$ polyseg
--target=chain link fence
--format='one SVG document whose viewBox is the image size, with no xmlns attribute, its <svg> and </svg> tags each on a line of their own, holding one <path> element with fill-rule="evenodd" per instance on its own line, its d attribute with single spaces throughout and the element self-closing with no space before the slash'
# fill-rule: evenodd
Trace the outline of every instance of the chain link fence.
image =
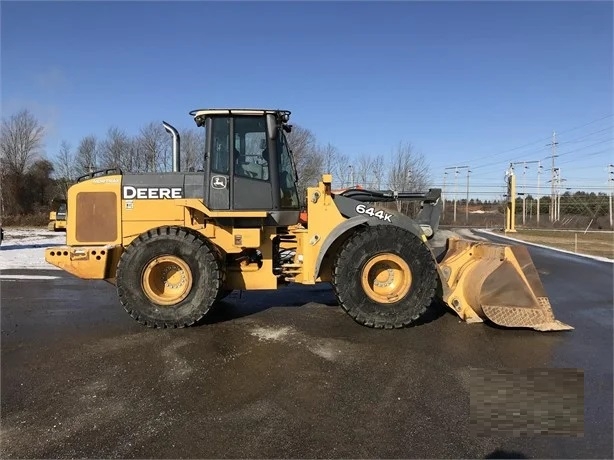
<svg viewBox="0 0 614 460">
<path fill-rule="evenodd" d="M 612 200 L 609 194 L 601 193 L 593 193 L 577 192 L 563 194 L 552 201 L 550 197 L 543 197 L 538 200 L 531 196 L 516 199 L 515 208 L 515 228 L 538 229 L 613 230 L 612 211 Z M 441 225 L 480 227 L 501 227 L 505 225 L 505 212 L 507 204 L 507 198 L 503 195 L 492 199 L 457 199 L 444 199 Z"/>
</svg>

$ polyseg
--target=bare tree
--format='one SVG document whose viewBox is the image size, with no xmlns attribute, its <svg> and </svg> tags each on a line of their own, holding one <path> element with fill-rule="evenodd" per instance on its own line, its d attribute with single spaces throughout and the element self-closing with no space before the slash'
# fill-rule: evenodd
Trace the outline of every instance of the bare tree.
<svg viewBox="0 0 614 460">
<path fill-rule="evenodd" d="M 355 182 L 365 188 L 372 188 L 373 166 L 373 158 L 367 155 L 362 154 L 358 159 L 354 168 Z"/>
<path fill-rule="evenodd" d="M 409 191 L 420 190 L 426 187 L 429 179 L 429 170 L 423 155 L 415 153 L 411 145 L 406 143 L 400 143 L 393 154 L 392 159 L 388 173 L 388 184 L 391 189 L 398 191 Z"/>
<path fill-rule="evenodd" d="M 129 171 L 135 173 L 141 173 L 148 172 L 148 165 L 145 156 L 144 149 L 138 137 L 132 137 L 128 139 L 127 148 L 126 161 L 130 166 Z"/>
<path fill-rule="evenodd" d="M 98 161 L 98 143 L 97 138 L 93 135 L 88 135 L 80 141 L 77 147 L 75 156 L 76 158 L 76 164 L 78 169 L 78 173 L 88 173 L 94 171 L 99 166 Z"/>
<path fill-rule="evenodd" d="M 132 169 L 132 160 L 130 157 L 130 149 L 131 145 L 130 138 L 124 131 L 116 127 L 110 127 L 107 133 L 107 138 L 102 142 L 101 149 L 101 161 L 105 168 L 121 168 L 131 172 Z"/>
<path fill-rule="evenodd" d="M 26 172 L 28 168 L 37 158 L 41 152 L 44 134 L 44 128 L 34 116 L 31 112 L 25 109 L 6 119 L 3 118 L 0 137 L 0 157 L 2 169 L 4 171 L 22 176 Z"/>
<path fill-rule="evenodd" d="M 140 129 L 138 140 L 142 154 L 144 155 L 147 171 L 155 172 L 162 171 L 170 171 L 170 146 L 171 142 L 170 138 L 160 123 L 151 122 Z"/>
<path fill-rule="evenodd" d="M 298 187 L 301 198 L 304 194 L 306 187 L 316 185 L 323 171 L 324 161 L 321 151 L 317 147 L 315 135 L 309 130 L 301 126 L 293 125 L 292 131 L 286 135 L 289 147 L 292 153 L 299 178 L 299 182 Z"/>
<path fill-rule="evenodd" d="M 198 171 L 203 169 L 206 134 L 203 128 L 196 129 L 188 129 L 181 133 L 181 169 L 184 171 L 189 171 L 192 169 Z"/>
<path fill-rule="evenodd" d="M 393 155 L 390 167 L 388 173 L 388 184 L 391 189 L 397 191 L 420 191 L 427 187 L 429 176 L 429 170 L 423 155 L 414 152 L 411 145 L 406 143 L 400 143 Z M 407 210 L 409 213 L 410 203 L 406 202 Z M 400 212 L 401 208 L 398 204 Z"/>
<path fill-rule="evenodd" d="M 293 125 L 291 133 L 286 133 L 286 137 L 289 147 L 293 153 L 294 159 L 298 170 L 298 165 L 302 163 L 303 157 L 307 156 L 316 149 L 316 140 L 313 132 L 308 129 L 298 125 Z"/>
<path fill-rule="evenodd" d="M 3 117 L 0 133 L 0 209 L 3 215 L 14 215 L 30 209 L 27 200 L 27 189 L 25 183 L 25 177 L 28 171 L 41 155 L 44 136 L 44 128 L 29 110 L 24 109 L 11 116 L 7 119 Z"/>
<path fill-rule="evenodd" d="M 337 147 L 328 142 L 326 145 L 319 147 L 319 152 L 323 159 L 323 167 L 324 173 L 332 174 L 333 178 L 333 187 L 338 188 L 342 188 L 348 186 L 350 182 L 351 172 L 351 168 L 349 168 L 349 160 L 347 156 L 340 153 Z"/>
<path fill-rule="evenodd" d="M 34 212 L 41 212 L 48 213 L 51 199 L 55 193 L 56 189 L 52 176 L 54 172 L 54 167 L 51 161 L 44 159 L 40 159 L 33 162 L 23 178 L 23 182 L 20 193 L 21 205 L 21 211 L 27 214 Z"/>
<path fill-rule="evenodd" d="M 374 156 L 371 162 L 373 181 L 371 187 L 379 190 L 382 189 L 386 172 L 386 166 L 385 161 L 383 155 L 379 154 L 379 155 Z"/>
<path fill-rule="evenodd" d="M 78 167 L 75 161 L 75 156 L 71 151 L 71 146 L 67 141 L 63 140 L 61 143 L 59 152 L 54 162 L 54 171 L 58 181 L 60 189 L 66 199 L 68 189 L 75 179 L 76 179 Z"/>
</svg>

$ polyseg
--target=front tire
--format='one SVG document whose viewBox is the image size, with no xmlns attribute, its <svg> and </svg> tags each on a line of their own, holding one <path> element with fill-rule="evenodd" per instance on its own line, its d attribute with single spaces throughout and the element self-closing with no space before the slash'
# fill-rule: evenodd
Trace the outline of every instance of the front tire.
<svg viewBox="0 0 614 460">
<path fill-rule="evenodd" d="M 382 225 L 358 229 L 344 244 L 336 258 L 333 275 L 333 287 L 341 307 L 358 323 L 368 327 L 389 329 L 407 327 L 416 321 L 432 303 L 436 295 L 437 281 L 437 270 L 433 256 L 428 247 L 415 234 L 394 226 Z"/>
<path fill-rule="evenodd" d="M 213 245 L 196 232 L 181 227 L 161 227 L 140 235 L 127 247 L 120 258 L 117 269 L 117 289 L 119 298 L 126 311 L 139 323 L 148 327 L 167 328 L 180 328 L 193 325 L 203 318 L 216 300 L 223 280 L 223 270 L 218 253 Z"/>
</svg>

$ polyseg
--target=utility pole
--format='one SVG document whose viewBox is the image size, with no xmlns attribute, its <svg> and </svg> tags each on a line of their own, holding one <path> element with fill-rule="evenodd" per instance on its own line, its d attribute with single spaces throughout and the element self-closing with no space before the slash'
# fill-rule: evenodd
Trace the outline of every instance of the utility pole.
<svg viewBox="0 0 614 460">
<path fill-rule="evenodd" d="M 472 170 L 467 169 L 466 186 L 466 225 L 470 224 L 469 223 L 469 179 L 471 171 Z"/>
<path fill-rule="evenodd" d="M 554 198 L 550 200 L 550 221 L 555 223 L 556 219 L 556 193 L 553 194 Z M 553 179 L 548 181 L 553 190 L 556 190 L 556 174 L 558 170 L 558 168 L 554 168 L 554 175 Z"/>
<path fill-rule="evenodd" d="M 522 191 L 520 194 L 522 197 L 522 221 L 524 226 L 526 223 L 526 172 L 528 168 L 527 164 L 539 163 L 539 161 L 523 161 L 519 162 L 511 163 L 512 169 L 515 164 L 522 164 L 523 168 L 522 177 L 523 175 Z"/>
<path fill-rule="evenodd" d="M 558 172 L 558 168 L 554 168 L 553 171 L 553 178 L 552 182 L 553 194 L 552 206 L 553 204 L 552 211 L 552 222 L 556 222 L 557 220 L 557 213 L 556 215 L 557 207 L 557 201 Z"/>
<path fill-rule="evenodd" d="M 445 220 L 445 212 L 446 196 L 445 191 L 446 183 L 447 171 L 444 171 L 443 185 L 442 190 L 442 197 L 443 203 L 442 210 L 442 214 Z"/>
<path fill-rule="evenodd" d="M 457 183 L 458 169 L 455 169 L 454 180 L 454 213 L 453 222 L 456 223 L 457 209 L 457 196 L 456 198 L 457 190 Z"/>
<path fill-rule="evenodd" d="M 467 169 L 470 167 L 468 166 L 452 166 L 444 169 L 448 170 L 453 169 L 454 171 L 454 200 L 453 204 L 454 210 L 454 214 L 453 221 L 456 222 L 457 212 L 457 200 L 456 196 L 457 192 L 457 180 L 458 174 L 460 169 Z"/>
<path fill-rule="evenodd" d="M 551 170 L 551 193 L 550 214 L 550 218 L 551 222 L 555 222 L 555 204 L 554 204 L 556 196 L 555 193 L 555 164 L 556 150 L 556 146 L 559 142 L 556 142 L 556 134 L 557 133 L 553 132 L 552 139 L 552 143 L 547 145 L 552 147 L 551 159 L 552 163 Z"/>
<path fill-rule="evenodd" d="M 608 181 L 610 190 L 609 197 L 609 214 L 610 228 L 612 229 L 614 228 L 613 221 L 613 216 L 612 195 L 613 195 L 612 191 L 614 187 L 614 164 L 609 164 L 608 167 L 609 168 Z"/>
<path fill-rule="evenodd" d="M 537 225 L 539 228 L 540 216 L 540 197 L 541 193 L 540 186 L 540 178 L 542 166 L 541 165 L 541 161 L 538 161 L 537 182 L 537 214 L 536 212 Z"/>
<path fill-rule="evenodd" d="M 558 222 L 560 219 L 561 191 L 561 183 L 566 181 L 568 179 L 562 179 L 561 174 L 560 167 L 555 169 L 556 173 L 555 178 L 555 209 L 554 222 Z"/>
<path fill-rule="evenodd" d="M 507 195 L 506 216 L 505 228 L 505 232 L 516 232 L 515 225 L 515 213 L 516 191 L 516 179 L 513 167 L 513 163 L 511 163 L 510 167 L 506 173 Z"/>
<path fill-rule="evenodd" d="M 523 161 L 523 175 L 522 196 L 522 214 L 523 226 L 526 225 L 526 199 L 527 195 L 526 190 L 526 171 L 529 167 L 525 164 L 529 163 L 525 161 L 524 163 Z"/>
</svg>

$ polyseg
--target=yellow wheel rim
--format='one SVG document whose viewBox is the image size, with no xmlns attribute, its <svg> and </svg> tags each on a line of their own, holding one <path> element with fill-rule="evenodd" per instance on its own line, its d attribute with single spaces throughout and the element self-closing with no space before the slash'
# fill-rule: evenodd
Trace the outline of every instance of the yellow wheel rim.
<svg viewBox="0 0 614 460">
<path fill-rule="evenodd" d="M 362 271 L 361 278 L 362 286 L 364 291 L 370 299 L 376 302 L 389 304 L 397 301 L 407 295 L 412 283 L 412 278 L 411 271 L 408 264 L 400 257 L 394 254 L 386 253 L 374 256 L 367 262 Z"/>
<path fill-rule="evenodd" d="M 181 259 L 175 256 L 166 255 L 152 259 L 145 268 L 142 278 L 142 286 L 143 290 L 150 300 L 160 305 L 170 306 L 178 303 L 185 299 L 189 293 L 191 289 L 193 281 L 192 274 L 187 264 Z"/>
</svg>

